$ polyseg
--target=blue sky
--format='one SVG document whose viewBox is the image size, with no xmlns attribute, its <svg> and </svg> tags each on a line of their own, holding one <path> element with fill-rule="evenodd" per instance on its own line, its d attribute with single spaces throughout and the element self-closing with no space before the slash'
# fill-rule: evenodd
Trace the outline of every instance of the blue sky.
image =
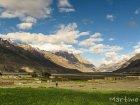
<svg viewBox="0 0 140 105">
<path fill-rule="evenodd" d="M 86 58 L 90 60 L 94 63 L 98 65 L 102 63 L 118 62 L 117 58 L 121 60 L 129 59 L 130 55 L 132 55 L 139 52 L 140 46 L 139 41 L 140 43 L 140 0 L 39 0 L 35 1 L 29 0 L 22 0 L 19 4 L 19 0 L 12 0 L 4 1 L 0 0 L 0 36 L 4 38 L 9 38 L 12 40 L 20 40 L 29 43 L 33 46 L 45 50 L 64 50 L 72 52 L 78 52 L 82 54 Z M 38 36 L 35 40 L 34 36 Z"/>
</svg>

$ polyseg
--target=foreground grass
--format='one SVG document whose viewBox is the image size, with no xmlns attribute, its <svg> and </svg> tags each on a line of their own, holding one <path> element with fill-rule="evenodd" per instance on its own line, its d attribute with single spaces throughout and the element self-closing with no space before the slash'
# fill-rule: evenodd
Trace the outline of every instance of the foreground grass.
<svg viewBox="0 0 140 105">
<path fill-rule="evenodd" d="M 140 96 L 140 92 L 119 91 L 115 92 L 111 91 L 77 91 L 61 89 L 49 88 L 48 89 L 42 88 L 38 88 L 34 89 L 30 88 L 8 88 L 6 89 L 0 89 L 0 105 L 140 105 Z M 139 100 L 138 102 L 116 102 L 109 100 L 110 96 L 111 98 L 115 97 L 124 98 L 122 97 L 133 98 L 138 98 Z"/>
</svg>

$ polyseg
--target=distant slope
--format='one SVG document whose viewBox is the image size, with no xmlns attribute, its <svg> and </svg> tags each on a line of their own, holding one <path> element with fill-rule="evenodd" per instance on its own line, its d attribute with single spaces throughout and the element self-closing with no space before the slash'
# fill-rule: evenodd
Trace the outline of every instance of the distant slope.
<svg viewBox="0 0 140 105">
<path fill-rule="evenodd" d="M 114 72 L 128 73 L 140 73 L 140 54 L 138 54 L 136 55 L 129 60 L 121 66 L 122 67 Z"/>
<path fill-rule="evenodd" d="M 74 54 L 66 52 L 61 51 L 57 52 L 53 53 L 55 52 L 45 51 L 38 50 L 38 52 L 42 53 L 46 59 L 47 59 L 55 63 L 56 64 L 66 68 L 73 69 L 75 69 L 81 72 L 91 72 L 95 71 L 95 66 L 85 59 L 79 54 Z M 27 50 L 27 49 L 29 50 L 31 49 L 30 46 L 29 46 L 25 44 L 18 44 L 17 42 L 18 45 Z M 62 55 L 59 55 L 60 54 Z"/>
<path fill-rule="evenodd" d="M 122 62 L 119 62 L 115 63 L 117 62 L 108 64 L 101 64 L 98 68 L 97 67 L 98 71 L 103 72 L 111 72 L 119 69 L 122 65 L 123 63 L 124 65 L 125 61 L 120 61 Z"/>
<path fill-rule="evenodd" d="M 4 40 L 0 38 L 0 71 L 5 72 L 34 72 L 32 71 L 40 72 L 47 71 L 45 72 L 58 73 L 79 73 L 79 71 L 78 70 L 66 68 L 56 64 L 45 57 L 44 58 L 44 54 L 41 53 L 35 49 L 28 45 L 22 46 L 22 47 L 18 45 L 13 44 L 6 40 Z"/>
<path fill-rule="evenodd" d="M 66 52 L 61 51 L 53 53 L 52 52 L 48 52 L 44 51 L 45 57 L 46 57 L 55 63 L 64 67 L 72 69 L 76 69 L 82 72 L 94 72 L 95 70 L 95 66 L 88 61 L 86 60 L 82 57 L 81 56 L 80 54 L 74 54 Z"/>
</svg>

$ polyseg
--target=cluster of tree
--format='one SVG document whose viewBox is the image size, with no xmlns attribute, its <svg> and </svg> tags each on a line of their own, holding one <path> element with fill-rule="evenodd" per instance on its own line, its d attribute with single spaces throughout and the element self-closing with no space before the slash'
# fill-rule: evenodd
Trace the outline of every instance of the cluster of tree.
<svg viewBox="0 0 140 105">
<path fill-rule="evenodd" d="M 47 72 L 43 72 L 39 74 L 40 73 L 34 72 L 30 75 L 32 75 L 32 77 L 42 77 L 48 79 L 50 79 L 48 78 L 52 75 L 51 74 Z"/>
<path fill-rule="evenodd" d="M 42 77 L 44 77 L 48 79 L 50 79 L 48 78 L 52 75 L 51 74 L 47 72 L 43 72 L 42 75 Z"/>
<path fill-rule="evenodd" d="M 2 76 L 2 73 L 0 71 L 0 76 Z"/>
</svg>

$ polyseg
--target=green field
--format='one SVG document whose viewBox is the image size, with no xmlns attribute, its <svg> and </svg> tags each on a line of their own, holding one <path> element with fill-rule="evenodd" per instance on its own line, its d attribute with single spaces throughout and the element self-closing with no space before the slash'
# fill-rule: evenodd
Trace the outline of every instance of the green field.
<svg viewBox="0 0 140 105">
<path fill-rule="evenodd" d="M 70 90 L 51 88 L 1 88 L 0 91 L 0 105 L 140 105 L 140 92 L 121 91 L 84 91 Z M 128 101 L 126 102 L 123 100 L 122 102 L 118 102 L 117 97 L 122 98 L 126 97 Z M 133 102 L 127 102 L 129 101 L 130 101 L 130 98 L 133 99 L 139 98 L 138 99 L 137 101 L 131 100 Z M 114 97 L 116 97 L 116 99 L 115 100 L 111 100 L 109 99 Z"/>
</svg>

